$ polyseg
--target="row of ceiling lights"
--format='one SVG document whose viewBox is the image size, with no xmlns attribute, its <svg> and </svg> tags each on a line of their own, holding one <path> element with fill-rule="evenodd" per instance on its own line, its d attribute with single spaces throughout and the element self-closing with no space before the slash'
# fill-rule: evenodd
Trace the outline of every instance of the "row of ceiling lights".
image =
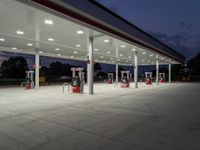
<svg viewBox="0 0 200 150">
<path fill-rule="evenodd" d="M 44 23 L 49 25 L 53 25 L 55 23 L 51 20 L 47 19 L 44 21 Z M 19 35 L 23 35 L 24 33 L 23 31 L 19 30 L 18 30 L 15 32 Z M 85 33 L 83 32 L 85 31 L 80 30 L 76 30 L 78 31 L 76 33 L 80 35 Z M 54 40 L 55 39 L 50 37 L 49 36 L 48 41 L 53 42 Z M 105 43 L 109 43 L 110 41 L 109 39 L 105 39 L 104 41 Z M 33 45 L 32 43 L 28 43 L 27 46 L 32 47 Z M 0 41 L 3 42 L 6 40 L 4 38 L 0 38 Z M 75 46 L 79 48 L 82 46 L 79 44 L 78 44 Z M 123 48 L 127 47 L 124 45 L 119 46 L 122 48 Z M 55 48 L 56 52 L 57 51 L 61 50 L 59 48 Z M 11 49 L 15 50 L 18 48 L 14 47 Z M 112 52 L 108 51 L 105 53 L 109 54 Z M 74 50 L 74 54 L 76 54 L 79 52 L 75 51 Z M 149 57 L 153 57 L 153 54 L 150 54 Z M 145 55 L 146 53 L 147 52 L 143 52 L 141 53 Z M 121 57 L 124 55 L 120 54 L 118 55 Z M 98 51 L 98 49 L 96 48 L 93 50 Z M 134 47 L 133 49 L 130 50 L 135 51 Z M 56 54 L 59 56 L 61 56 L 61 54 Z M 43 53 L 41 50 L 39 53 Z M 164 60 L 164 58 L 161 58 L 161 60 Z M 72 59 L 74 56 L 71 56 Z M 129 56 L 129 58 L 133 58 L 131 57 Z"/>
<path fill-rule="evenodd" d="M 173 61 L 170 60 L 172 59 L 165 59 L 165 57 L 160 57 L 157 55 L 155 55 L 155 58 L 157 58 L 164 61 L 169 62 L 176 63 Z M 148 54 L 146 52 L 142 52 L 143 55 Z M 152 54 L 150 54 L 149 57 L 153 57 L 154 55 Z M 146 62 L 151 62 L 149 60 Z M 145 61 L 145 59 L 141 60 L 144 61 Z M 153 61 L 152 63 L 154 63 Z"/>
<path fill-rule="evenodd" d="M 34 45 L 30 43 L 29 43 L 26 45 L 32 47 Z M 55 48 L 55 51 L 59 51 L 60 49 L 59 48 Z M 5 39 L 0 38 L 0 41 L 5 41 Z M 112 52 L 108 51 L 105 53 L 109 54 Z M 76 51 L 73 53 L 77 54 L 79 52 Z M 119 54 L 120 57 L 124 56 L 122 55 L 124 54 Z M 80 47 L 80 45 L 75 45 L 78 47 Z M 96 51 L 98 51 L 98 49 L 93 49 Z M 11 48 L 14 49 L 18 49 L 16 48 Z M 133 58 L 131 57 L 129 56 L 129 58 Z"/>
<path fill-rule="evenodd" d="M 56 52 L 57 51 L 61 50 L 59 48 L 55 48 Z M 15 50 L 18 49 L 14 47 L 11 49 Z M 26 45 L 31 46 L 33 46 L 29 43 Z M 130 56 L 127 58 L 131 59 L 133 57 Z M 149 60 L 146 62 L 150 63 L 152 61 Z M 61 54 L 57 54 L 57 56 L 61 56 Z M 100 58 L 104 58 L 104 56 L 100 56 Z M 114 58 L 110 58 L 110 60 L 114 60 Z M 39 51 L 40 54 L 44 52 L 40 51 Z M 75 51 L 74 54 L 75 54 L 79 53 Z M 143 62 L 147 60 L 143 59 L 142 59 Z M 69 56 L 72 58 L 74 58 L 74 56 Z M 130 61 L 127 60 L 126 62 L 128 63 Z M 123 56 L 121 53 L 119 56 Z M 98 61 L 98 59 L 94 60 L 97 61 Z M 106 62 L 104 59 L 103 62 Z M 117 60 L 120 61 L 120 59 Z M 154 62 L 151 63 L 154 64 Z M 0 40 L 1 42 L 1 38 Z M 165 59 L 165 61 L 166 61 L 166 60 Z"/>
<path fill-rule="evenodd" d="M 53 21 L 48 19 L 47 18 L 44 22 L 44 23 L 49 25 L 53 25 Z M 18 30 L 15 32 L 19 35 L 23 35 L 25 33 L 23 31 L 19 30 Z M 78 29 L 77 34 L 84 34 L 84 31 L 80 30 L 79 31 Z M 54 38 L 48 38 L 48 42 L 49 41 L 53 42 L 54 40 Z M 107 39 L 103 41 L 106 43 L 111 42 Z M 30 47 L 34 45 L 30 43 L 28 43 L 27 46 L 31 46 Z M 78 44 L 75 46 L 79 48 L 82 46 L 79 44 Z M 0 41 L 5 41 L 5 39 L 1 38 L 0 37 Z M 61 50 L 59 48 L 55 48 L 56 52 L 57 51 Z M 125 48 L 125 45 L 122 45 L 119 47 L 124 48 Z M 110 54 L 112 52 L 108 51 L 107 50 L 107 54 Z M 16 50 L 18 48 L 13 47 L 12 49 Z M 98 51 L 98 49 L 96 48 L 93 50 Z M 121 53 L 119 56 L 123 56 Z M 133 52 L 135 49 L 132 49 Z M 77 53 L 79 52 L 75 52 L 73 53 Z"/>
<path fill-rule="evenodd" d="M 51 20 L 46 19 L 44 22 L 44 23 L 49 25 L 53 25 L 53 21 Z M 24 35 L 24 31 L 18 30 L 15 32 L 19 35 Z M 53 42 L 54 40 L 54 38 L 50 38 L 52 37 L 48 38 L 48 42 L 49 41 Z M 84 32 L 80 30 L 79 31 L 78 29 L 77 34 L 83 34 Z M 0 42 L 4 42 L 6 40 L 4 38 L 0 38 Z M 27 43 L 27 46 L 31 47 L 34 45 L 31 43 Z M 13 50 L 17 50 L 19 48 L 13 47 L 12 48 Z M 59 48 L 55 48 L 55 51 L 59 51 L 60 49 Z M 81 45 L 79 44 L 77 44 L 76 47 L 81 47 Z M 74 50 L 74 54 L 77 54 L 79 52 L 75 51 Z M 40 54 L 44 53 L 42 52 L 44 51 L 39 51 Z M 61 54 L 56 54 L 59 56 L 61 56 Z M 75 56 L 70 56 L 73 57 Z"/>
<path fill-rule="evenodd" d="M 166 57 L 160 57 L 157 55 L 155 55 L 155 59 L 156 58 L 159 58 L 157 59 L 168 61 L 167 59 L 164 58 Z M 148 54 L 146 52 L 142 52 L 143 56 L 144 55 Z M 150 54 L 149 57 L 153 57 L 154 55 L 152 54 Z M 169 60 L 169 61 L 170 61 L 171 60 Z"/>
<path fill-rule="evenodd" d="M 43 22 L 45 22 L 45 24 L 52 25 L 54 24 L 52 20 L 47 19 Z M 76 34 L 77 33 L 79 35 L 85 34 L 84 33 L 84 31 L 82 30 L 77 30 Z M 53 42 L 54 40 L 54 38 L 48 38 L 48 41 Z M 80 44 L 76 44 L 76 47 L 79 48 L 82 46 Z M 56 48 L 55 50 L 57 51 L 61 49 Z M 79 53 L 75 51 L 74 53 L 76 54 Z M 71 56 L 72 58 L 75 56 Z"/>
<path fill-rule="evenodd" d="M 28 42 L 27 46 L 33 46 L 33 44 L 29 43 Z M 5 41 L 5 39 L 1 38 L 0 37 L 0 41 Z M 18 49 L 16 47 L 12 47 L 13 51 L 14 50 Z M 59 51 L 60 49 L 59 48 L 55 48 L 55 51 Z M 74 54 L 77 54 L 79 52 L 75 51 L 74 50 Z M 151 57 L 153 57 L 153 54 L 148 55 Z M 133 57 L 130 56 L 127 58 L 131 59 Z M 121 57 L 124 55 L 120 54 L 118 55 Z M 164 57 L 161 57 L 163 58 L 159 58 L 162 60 L 164 60 Z M 142 52 L 142 54 L 146 54 L 146 52 Z M 100 58 L 104 58 L 104 56 L 100 56 Z M 44 52 L 40 51 L 39 51 L 40 54 Z M 147 60 L 143 59 L 142 59 L 143 62 Z M 61 54 L 56 54 L 59 56 L 61 56 Z M 72 58 L 74 58 L 74 56 L 69 56 Z M 109 54 L 111 52 L 108 51 L 107 53 Z M 23 33 L 21 32 L 17 32 L 21 34 Z M 151 60 L 146 61 L 149 63 L 150 61 Z M 110 58 L 112 60 L 115 58 Z M 95 49 L 96 52 L 98 49 Z M 165 61 L 167 61 L 166 59 Z M 154 63 L 153 61 L 152 63 Z M 119 60 L 120 62 L 120 59 Z"/>
<path fill-rule="evenodd" d="M 49 25 L 53 25 L 53 21 L 49 20 L 45 20 L 45 23 Z M 80 30 L 79 31 L 78 29 L 77 34 L 83 34 L 84 32 Z M 48 41 L 53 42 L 54 40 L 54 38 L 48 38 Z M 55 48 L 55 51 L 60 51 L 60 49 L 59 48 Z M 81 47 L 81 45 L 79 44 L 77 44 L 76 47 Z M 74 54 L 77 54 L 79 52 L 75 51 L 74 50 Z M 57 56 L 62 56 L 62 55 L 58 53 Z M 74 58 L 74 56 L 70 56 L 70 58 Z"/>
<path fill-rule="evenodd" d="M 61 50 L 59 48 L 55 48 L 56 52 L 57 51 Z M 79 52 L 75 51 L 74 50 L 74 54 L 77 54 Z M 14 47 L 11 49 L 15 50 L 18 48 Z M 29 43 L 26 45 L 31 46 L 33 45 Z M 99 57 L 103 59 L 104 57 L 105 56 L 101 56 Z M 130 56 L 127 58 L 131 59 L 133 57 Z M 146 62 L 150 63 L 152 61 L 149 60 Z M 38 52 L 41 54 L 44 52 L 40 51 Z M 111 57 L 110 60 L 114 60 L 115 59 Z M 57 54 L 57 56 L 61 56 L 61 54 Z M 143 62 L 147 60 L 143 59 L 142 59 Z M 69 57 L 74 58 L 73 54 L 72 56 Z M 123 56 L 121 53 L 119 56 Z M 129 62 L 129 60 L 125 61 L 128 62 Z M 162 59 L 164 60 L 164 56 Z M 120 59 L 117 60 L 120 61 Z M 153 61 L 152 64 L 154 63 Z M 105 63 L 105 60 L 104 61 Z M 165 61 L 166 61 L 166 60 L 165 59 Z"/>
</svg>

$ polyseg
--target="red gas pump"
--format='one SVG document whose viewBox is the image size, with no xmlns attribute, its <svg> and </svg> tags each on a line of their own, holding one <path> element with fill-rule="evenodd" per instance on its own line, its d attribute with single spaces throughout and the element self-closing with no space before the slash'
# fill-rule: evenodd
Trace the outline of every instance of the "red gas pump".
<svg viewBox="0 0 200 150">
<path fill-rule="evenodd" d="M 83 92 L 84 82 L 84 73 L 82 72 L 83 70 L 84 69 L 79 67 L 77 68 L 73 67 L 75 68 L 71 68 L 72 72 L 72 84 L 71 82 L 72 89 L 71 89 L 73 93 L 81 93 Z"/>
<path fill-rule="evenodd" d="M 160 83 L 165 83 L 165 73 L 159 73 L 159 79 Z"/>
<path fill-rule="evenodd" d="M 107 82 L 108 84 L 112 84 L 113 82 L 113 73 L 108 73 L 108 78 Z"/>
<path fill-rule="evenodd" d="M 26 71 L 26 78 L 25 82 L 23 82 L 22 81 L 21 86 L 24 85 L 25 85 L 26 89 L 33 89 L 34 87 L 34 83 L 33 79 L 34 71 Z"/>
<path fill-rule="evenodd" d="M 145 83 L 149 85 L 152 85 L 152 72 L 145 72 Z"/>
<path fill-rule="evenodd" d="M 130 86 L 129 81 L 130 83 L 129 79 L 129 75 L 130 71 L 121 71 L 121 88 L 128 88 Z M 124 75 L 125 73 L 126 75 L 127 76 Z"/>
<path fill-rule="evenodd" d="M 72 78 L 72 92 L 75 93 L 80 93 L 81 91 L 80 85 L 81 83 L 80 78 L 77 76 L 76 76 Z"/>
<path fill-rule="evenodd" d="M 122 78 L 121 83 L 121 88 L 128 88 L 130 86 L 128 78 L 126 76 Z"/>
</svg>

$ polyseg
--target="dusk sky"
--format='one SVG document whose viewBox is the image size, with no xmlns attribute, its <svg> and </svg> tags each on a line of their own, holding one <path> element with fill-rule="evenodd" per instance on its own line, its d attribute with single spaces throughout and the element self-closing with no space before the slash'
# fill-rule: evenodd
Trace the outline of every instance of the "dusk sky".
<svg viewBox="0 0 200 150">
<path fill-rule="evenodd" d="M 166 1 L 160 0 L 96 0 L 116 13 L 145 31 L 149 33 L 155 37 L 176 50 L 186 56 L 187 59 L 192 57 L 196 54 L 200 52 L 200 0 L 164 0 Z"/>
</svg>

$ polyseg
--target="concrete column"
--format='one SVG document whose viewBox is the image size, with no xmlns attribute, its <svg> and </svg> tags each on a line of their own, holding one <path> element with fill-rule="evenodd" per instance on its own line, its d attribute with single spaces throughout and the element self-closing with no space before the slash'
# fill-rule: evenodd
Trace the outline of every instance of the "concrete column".
<svg viewBox="0 0 200 150">
<path fill-rule="evenodd" d="M 40 61 L 39 51 L 40 50 L 36 49 L 35 56 L 35 89 L 39 89 L 39 75 Z"/>
<path fill-rule="evenodd" d="M 135 88 L 138 88 L 138 52 L 136 49 L 134 52 L 134 82 Z"/>
<path fill-rule="evenodd" d="M 40 57 L 39 53 L 40 47 L 40 41 L 39 43 L 40 39 L 40 31 L 39 24 L 37 21 L 36 25 L 35 36 L 35 89 L 39 89 L 39 76 L 40 62 Z"/>
<path fill-rule="evenodd" d="M 159 61 L 160 60 L 156 59 L 156 84 L 159 85 Z"/>
<path fill-rule="evenodd" d="M 93 90 L 94 73 L 93 58 L 93 37 L 89 37 L 88 42 L 88 61 L 89 59 L 88 64 L 88 68 L 87 72 L 88 78 L 87 76 L 88 81 L 89 93 L 89 95 L 92 95 L 94 93 Z"/>
<path fill-rule="evenodd" d="M 72 77 L 75 77 L 76 76 L 76 72 L 74 67 L 74 70 L 72 72 Z"/>
<path fill-rule="evenodd" d="M 116 85 L 118 88 L 118 80 L 119 82 L 118 75 L 118 67 L 119 69 L 118 62 L 118 44 L 116 44 Z"/>
<path fill-rule="evenodd" d="M 171 64 L 169 64 L 168 75 L 168 82 L 171 83 Z"/>
<path fill-rule="evenodd" d="M 118 79 L 119 81 L 118 76 L 118 63 L 117 61 L 116 68 L 116 87 L 118 87 Z"/>
</svg>

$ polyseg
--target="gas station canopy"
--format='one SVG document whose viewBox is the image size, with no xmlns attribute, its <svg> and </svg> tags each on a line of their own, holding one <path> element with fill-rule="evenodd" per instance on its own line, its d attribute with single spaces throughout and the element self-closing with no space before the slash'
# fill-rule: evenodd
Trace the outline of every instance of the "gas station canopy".
<svg viewBox="0 0 200 150">
<path fill-rule="evenodd" d="M 59 0 L 28 0 L 30 1 L 22 0 L 0 0 L 0 48 L 4 51 L 16 52 L 30 54 L 35 54 L 37 48 L 39 51 L 40 55 L 79 60 L 87 61 L 88 49 L 87 45 L 89 36 L 94 37 L 94 46 L 93 50 L 94 54 L 94 61 L 97 62 L 111 64 L 117 64 L 130 66 L 134 65 L 134 52 L 138 50 L 138 65 L 150 65 L 155 64 L 157 59 L 159 59 L 159 64 L 170 64 L 168 63 L 176 64 L 184 62 L 184 56 L 183 56 L 130 23 L 102 6 L 94 1 L 78 1 L 67 0 L 63 1 Z M 118 57 L 116 57 L 116 49 L 118 49 Z"/>
</svg>

